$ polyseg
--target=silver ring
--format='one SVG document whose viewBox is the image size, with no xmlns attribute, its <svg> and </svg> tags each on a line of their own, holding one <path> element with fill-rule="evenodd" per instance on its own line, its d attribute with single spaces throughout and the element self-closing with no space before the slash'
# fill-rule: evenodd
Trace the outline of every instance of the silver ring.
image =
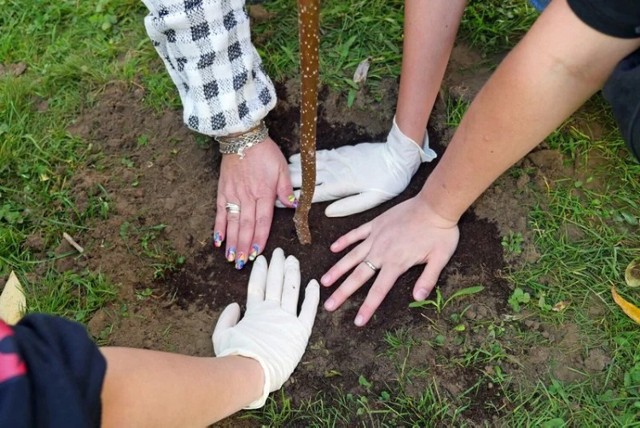
<svg viewBox="0 0 640 428">
<path fill-rule="evenodd" d="M 225 206 L 227 213 L 239 214 L 240 212 L 240 207 L 238 204 L 232 203 L 226 203 Z"/>
<path fill-rule="evenodd" d="M 364 261 L 363 259 L 363 263 L 369 267 L 369 268 L 375 272 L 376 272 L 380 269 L 377 266 L 370 261 L 365 259 Z"/>
</svg>

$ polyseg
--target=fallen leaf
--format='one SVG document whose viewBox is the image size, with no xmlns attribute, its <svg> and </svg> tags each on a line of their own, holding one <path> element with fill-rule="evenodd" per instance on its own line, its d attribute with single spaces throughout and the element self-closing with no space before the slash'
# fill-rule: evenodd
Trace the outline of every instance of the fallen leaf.
<svg viewBox="0 0 640 428">
<path fill-rule="evenodd" d="M 616 304 L 622 309 L 625 314 L 635 322 L 640 324 L 640 309 L 631 303 L 626 300 L 618 294 L 614 286 L 612 286 L 611 291 L 613 298 Z"/>
<path fill-rule="evenodd" d="M 559 301 L 552 307 L 552 311 L 559 312 L 563 311 L 564 310 L 569 306 L 570 302 L 564 301 Z"/>
<path fill-rule="evenodd" d="M 26 307 L 26 299 L 22 288 L 14 272 L 12 271 L 6 284 L 0 296 L 0 318 L 8 324 L 16 324 L 21 319 Z"/>
<path fill-rule="evenodd" d="M 27 67 L 26 63 L 20 62 L 18 63 L 9 64 L 3 65 L 5 64 L 0 64 L 0 77 L 7 75 L 11 75 L 17 77 L 21 75 L 26 71 Z"/>
<path fill-rule="evenodd" d="M 356 83 L 361 83 L 365 82 L 367 77 L 369 68 L 371 61 L 371 57 L 369 57 L 364 60 L 360 62 L 360 63 L 357 67 L 352 80 Z"/>
<path fill-rule="evenodd" d="M 324 376 L 325 378 L 329 378 L 338 376 L 342 376 L 342 374 L 341 372 L 337 370 L 332 369 L 330 370 L 325 371 Z"/>
<path fill-rule="evenodd" d="M 255 23 L 259 23 L 266 22 L 274 18 L 276 15 L 275 13 L 267 11 L 267 9 L 263 6 L 258 4 L 256 5 L 248 5 L 248 13 L 250 17 Z"/>
<path fill-rule="evenodd" d="M 633 288 L 640 287 L 640 259 L 636 259 L 630 262 L 625 271 L 625 281 L 628 286 Z"/>
</svg>

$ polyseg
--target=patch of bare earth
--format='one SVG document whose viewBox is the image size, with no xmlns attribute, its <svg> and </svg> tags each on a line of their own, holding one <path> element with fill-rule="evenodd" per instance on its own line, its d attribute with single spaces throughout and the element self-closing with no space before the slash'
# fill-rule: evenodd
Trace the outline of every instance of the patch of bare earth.
<svg viewBox="0 0 640 428">
<path fill-rule="evenodd" d="M 211 243 L 211 230 L 215 214 L 216 187 L 220 158 L 213 145 L 201 146 L 183 125 L 179 111 L 156 114 L 144 107 L 143 89 L 116 84 L 105 86 L 95 105 L 80 114 L 70 132 L 86 140 L 91 154 L 85 168 L 74 177 L 74 196 L 80 211 L 99 195 L 109 200 L 110 212 L 107 220 L 94 220 L 89 230 L 75 238 L 87 249 L 84 257 L 67 259 L 57 267 L 62 270 L 87 268 L 102 272 L 119 287 L 119 302 L 97 312 L 88 326 L 92 334 L 112 344 L 174 351 L 195 355 L 212 355 L 210 335 L 219 312 L 230 302 L 244 303 L 249 269 L 238 272 Z M 431 307 L 410 310 L 411 290 L 423 268 L 415 267 L 402 276 L 367 327 L 357 329 L 352 322 L 369 286 L 359 291 L 335 314 L 320 310 L 307 352 L 285 389 L 296 403 L 324 393 L 327 398 L 338 392 L 365 393 L 358 381 L 360 374 L 373 383 L 375 391 L 397 388 L 397 363 L 384 339 L 387 331 L 408 330 L 416 342 L 407 355 L 407 365 L 417 374 L 407 392 L 418 395 L 434 382 L 452 407 L 466 407 L 461 416 L 472 426 L 496 422 L 511 409 L 504 391 L 515 391 L 550 375 L 569 381 L 579 380 L 579 373 L 602 370 L 609 358 L 598 349 L 583 355 L 578 328 L 552 329 L 532 317 L 507 323 L 503 317 L 511 312 L 506 302 L 512 291 L 501 275 L 507 267 L 538 257 L 529 244 L 521 258 L 504 259 L 501 238 L 510 232 L 519 232 L 531 244 L 526 215 L 540 174 L 553 174 L 548 168 L 558 168 L 557 155 L 539 150 L 522 161 L 536 173 L 518 177 L 507 174 L 486 192 L 462 218 L 460 245 L 438 283 L 445 297 L 464 287 L 481 284 L 486 288 L 480 295 L 452 302 L 439 314 Z M 314 244 L 302 247 L 297 240 L 290 210 L 276 210 L 266 255 L 278 246 L 301 259 L 303 279 L 319 278 L 339 257 L 327 249 L 334 239 L 417 193 L 437 161 L 422 165 L 406 191 L 392 201 L 366 213 L 332 220 L 323 216 L 324 205 L 314 206 L 310 218 Z M 348 109 L 344 98 L 326 89 L 321 92 L 318 145 L 321 149 L 384 138 L 391 122 L 397 93 L 396 81 L 385 82 L 389 94 L 380 102 L 369 101 Z M 279 142 L 287 156 L 297 151 L 297 84 L 293 81 L 278 85 L 279 105 L 267 118 L 272 137 Z M 443 103 L 439 103 L 429 127 L 432 147 L 441 155 L 451 134 L 444 124 Z M 476 350 L 487 348 L 494 341 L 499 342 L 506 355 L 498 365 L 467 357 Z M 448 76 L 447 89 L 466 84 L 468 74 Z M 533 348 L 521 338 L 532 330 L 541 337 Z M 497 369 L 510 379 L 500 386 L 492 381 Z M 455 48 L 464 59 L 472 53 L 463 47 Z M 322 290 L 322 302 L 332 290 Z"/>
</svg>

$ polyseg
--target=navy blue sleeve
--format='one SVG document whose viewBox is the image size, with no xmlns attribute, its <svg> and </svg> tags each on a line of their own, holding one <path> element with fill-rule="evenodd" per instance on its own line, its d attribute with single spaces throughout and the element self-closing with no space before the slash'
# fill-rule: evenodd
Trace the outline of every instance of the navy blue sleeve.
<svg viewBox="0 0 640 428">
<path fill-rule="evenodd" d="M 637 0 L 568 0 L 568 4 L 579 19 L 592 28 L 604 34 L 615 37 L 622 38 L 636 38 L 640 37 L 640 2 Z"/>
<path fill-rule="evenodd" d="M 106 361 L 82 325 L 52 316 L 37 314 L 27 316 L 15 326 L 9 326 L 0 320 L 0 427 L 70 427 L 99 427 L 101 419 L 101 403 L 100 398 L 106 367 Z"/>
</svg>

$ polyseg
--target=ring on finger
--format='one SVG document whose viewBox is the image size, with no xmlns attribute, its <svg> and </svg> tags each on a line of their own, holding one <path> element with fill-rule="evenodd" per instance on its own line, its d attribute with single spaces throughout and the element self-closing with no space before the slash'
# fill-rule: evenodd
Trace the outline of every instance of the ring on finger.
<svg viewBox="0 0 640 428">
<path fill-rule="evenodd" d="M 367 266 L 375 273 L 379 270 L 379 267 L 378 267 L 368 259 L 364 259 L 362 263 L 363 263 Z"/>
<path fill-rule="evenodd" d="M 225 204 L 225 210 L 228 212 L 226 213 L 235 214 L 239 214 L 240 212 L 240 206 L 237 204 L 228 202 L 228 203 Z"/>
</svg>

